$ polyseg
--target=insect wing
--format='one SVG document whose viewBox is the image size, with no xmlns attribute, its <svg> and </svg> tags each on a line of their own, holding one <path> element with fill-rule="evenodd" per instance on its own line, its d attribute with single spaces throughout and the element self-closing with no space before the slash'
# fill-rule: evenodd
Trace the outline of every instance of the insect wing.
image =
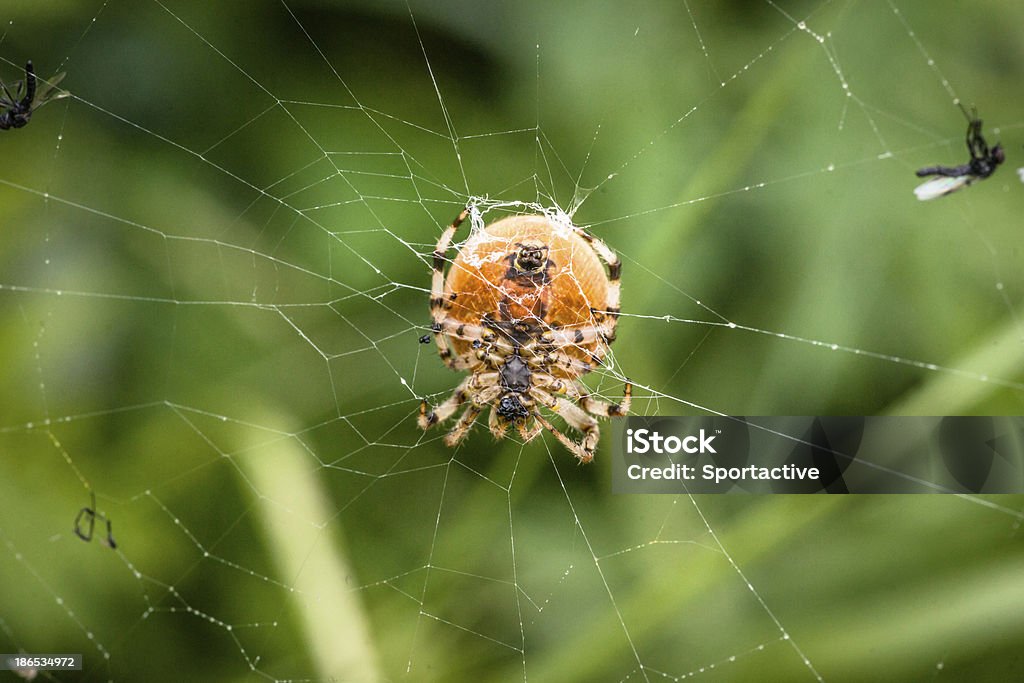
<svg viewBox="0 0 1024 683">
<path fill-rule="evenodd" d="M 949 194 L 970 184 L 972 180 L 971 175 L 963 175 L 961 176 L 952 177 L 942 176 L 933 178 L 915 188 L 914 193 L 918 199 L 924 201 L 934 199 Z"/>
<path fill-rule="evenodd" d="M 56 87 L 66 75 L 66 72 L 62 72 L 52 77 L 47 81 L 40 80 L 34 102 L 32 103 L 31 108 L 33 111 L 47 102 L 67 97 L 71 94 L 67 91 L 61 90 Z"/>
<path fill-rule="evenodd" d="M 22 91 L 23 81 L 16 81 L 9 86 L 0 80 L 0 107 L 5 108 L 12 108 L 16 106 L 19 101 L 23 96 Z"/>
</svg>

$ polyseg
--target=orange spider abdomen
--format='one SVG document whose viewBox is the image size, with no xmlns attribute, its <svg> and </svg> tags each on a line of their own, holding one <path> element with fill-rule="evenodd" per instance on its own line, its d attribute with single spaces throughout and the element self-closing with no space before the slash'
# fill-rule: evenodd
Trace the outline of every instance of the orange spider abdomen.
<svg viewBox="0 0 1024 683">
<path fill-rule="evenodd" d="M 473 233 L 454 259 L 446 279 L 444 305 L 449 317 L 465 323 L 485 324 L 489 321 L 518 327 L 531 335 L 559 328 L 576 329 L 600 324 L 608 301 L 609 282 L 602 263 L 592 247 L 571 225 L 558 223 L 543 215 L 522 215 L 505 218 Z M 570 355 L 582 361 L 593 355 L 603 356 L 602 341 L 567 349 Z M 468 341 L 453 339 L 456 353 L 464 353 L 469 347 Z"/>
</svg>

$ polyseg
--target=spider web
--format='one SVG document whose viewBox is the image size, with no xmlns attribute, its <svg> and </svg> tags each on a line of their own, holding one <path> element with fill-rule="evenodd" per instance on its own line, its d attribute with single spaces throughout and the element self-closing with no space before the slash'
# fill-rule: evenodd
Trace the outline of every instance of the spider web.
<svg viewBox="0 0 1024 683">
<path fill-rule="evenodd" d="M 687 0 L 679 6 L 574 10 L 559 6 L 286 2 L 230 7 L 160 0 L 149 3 L 94 2 L 44 12 L 20 5 L 0 33 L 0 78 L 11 83 L 30 57 L 43 79 L 63 70 L 71 97 L 41 107 L 27 128 L 2 133 L 0 315 L 4 370 L 0 377 L 0 652 L 83 653 L 84 673 L 39 672 L 50 680 L 706 680 L 931 679 L 1020 676 L 1024 498 L 1017 496 L 612 496 L 606 435 L 593 464 L 581 468 L 553 437 L 495 442 L 479 424 L 456 450 L 415 426 L 420 399 L 442 402 L 460 380 L 417 338 L 429 330 L 430 257 L 441 231 L 468 204 L 487 222 L 515 213 L 562 212 L 606 242 L 623 260 L 623 312 L 611 356 L 584 382 L 598 397 L 615 402 L 628 376 L 637 414 L 1020 414 L 1024 399 L 1019 183 L 1006 169 L 950 198 L 918 204 L 911 193 L 918 166 L 965 161 L 959 102 L 978 105 L 989 141 L 1020 151 L 1021 8 L 998 3 L 774 1 L 745 6 Z M 72 523 L 96 494 L 92 542 L 77 538 Z"/>
</svg>

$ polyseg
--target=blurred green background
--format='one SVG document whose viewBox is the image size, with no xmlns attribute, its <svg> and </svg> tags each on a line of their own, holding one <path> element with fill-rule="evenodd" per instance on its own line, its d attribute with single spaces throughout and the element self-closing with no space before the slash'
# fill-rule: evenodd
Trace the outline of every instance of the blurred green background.
<svg viewBox="0 0 1024 683">
<path fill-rule="evenodd" d="M 40 108 L 29 126 L 0 136 L 0 652 L 82 652 L 87 669 L 55 680 L 644 681 L 681 680 L 1012 680 L 1024 677 L 1024 546 L 1021 496 L 672 497 L 611 496 L 606 442 L 592 465 L 582 468 L 552 439 L 496 443 L 480 428 L 455 452 L 414 425 L 420 395 L 443 401 L 458 381 L 418 339 L 428 321 L 429 255 L 442 229 L 472 196 L 569 207 L 623 258 L 623 315 L 611 367 L 586 380 L 602 396 L 615 397 L 629 376 L 639 414 L 1022 414 L 1023 189 L 1015 172 L 1024 144 L 1024 4 L 1004 2 L 653 2 L 620 7 L 597 3 L 185 2 L 18 2 L 0 15 L 0 78 L 11 83 L 30 57 L 43 77 L 64 70 L 71 97 Z M 967 161 L 954 93 L 980 110 L 988 139 L 1007 148 L 1007 167 L 975 187 L 927 204 L 913 199 L 916 167 Z M 90 490 L 113 525 L 116 552 L 70 533 Z"/>
</svg>

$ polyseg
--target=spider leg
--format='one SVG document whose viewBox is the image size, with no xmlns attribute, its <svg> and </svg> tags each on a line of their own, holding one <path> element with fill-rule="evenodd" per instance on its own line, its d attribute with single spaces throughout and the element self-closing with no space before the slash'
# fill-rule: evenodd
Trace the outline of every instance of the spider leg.
<svg viewBox="0 0 1024 683">
<path fill-rule="evenodd" d="M 464 403 L 468 400 L 472 400 L 475 404 L 485 405 L 494 399 L 491 396 L 499 381 L 499 372 L 489 372 L 472 375 L 463 380 L 449 398 L 432 411 L 429 410 L 429 403 L 425 400 L 421 401 L 418 422 L 420 428 L 425 430 L 437 423 L 447 419 Z"/>
<path fill-rule="evenodd" d="M 443 232 L 433 252 L 433 269 L 431 310 L 441 307 L 443 303 L 444 281 L 444 265 L 447 260 L 446 253 L 451 244 L 454 234 L 468 216 L 470 210 L 467 206 Z"/>
<path fill-rule="evenodd" d="M 498 385 L 483 387 L 477 396 L 473 397 L 473 402 L 478 406 L 482 408 L 494 402 L 501 394 L 504 390 L 502 386 Z"/>
<path fill-rule="evenodd" d="M 532 344 L 524 347 L 524 352 L 532 350 L 532 355 L 525 356 L 531 368 L 550 372 L 552 368 L 562 371 L 570 377 L 577 377 L 591 372 L 596 364 L 600 364 L 601 358 L 594 356 L 595 364 L 574 359 L 562 350 L 540 351 L 531 348 Z"/>
<path fill-rule="evenodd" d="M 570 439 L 546 419 L 539 412 L 533 411 L 533 417 L 542 428 L 548 431 L 565 447 L 576 457 L 581 464 L 589 463 L 593 458 L 593 448 L 589 453 L 579 444 Z"/>
<path fill-rule="evenodd" d="M 600 433 L 597 420 L 587 414 L 580 408 L 561 398 L 556 399 L 545 391 L 538 388 L 530 388 L 530 396 L 553 411 L 561 415 L 569 425 L 583 434 L 583 441 L 578 444 L 556 430 L 535 410 L 534 416 L 565 445 L 573 452 L 582 463 L 590 462 L 599 439 Z"/>
<path fill-rule="evenodd" d="M 503 356 L 492 352 L 485 348 L 478 350 L 475 354 L 475 358 L 481 362 L 485 363 L 491 367 L 501 367 L 506 363 L 508 356 Z"/>
<path fill-rule="evenodd" d="M 443 232 L 435 247 L 432 259 L 432 265 L 433 271 L 430 304 L 430 309 L 434 324 L 435 339 L 440 357 L 451 368 L 456 369 L 456 363 L 452 357 L 452 352 L 445 340 L 437 333 L 441 331 L 437 326 L 445 319 L 444 308 L 445 301 L 444 292 L 445 277 L 444 272 L 444 267 L 447 260 L 446 253 L 451 244 L 454 234 L 469 214 L 468 206 L 457 217 Z"/>
<path fill-rule="evenodd" d="M 469 429 L 476 420 L 482 410 L 479 406 L 471 403 L 463 413 L 456 424 L 444 437 L 444 442 L 448 447 L 453 447 L 460 443 L 466 436 Z"/>
<path fill-rule="evenodd" d="M 438 334 L 435 334 L 435 343 L 437 347 L 438 353 L 443 362 L 450 368 L 454 370 L 459 369 L 458 365 L 458 361 L 454 356 L 452 351 L 442 336 Z"/>
<path fill-rule="evenodd" d="M 462 381 L 456 388 L 452 395 L 435 409 L 430 410 L 429 403 L 425 400 L 421 401 L 418 419 L 418 426 L 425 431 L 435 424 L 445 420 L 453 414 L 464 402 L 470 398 L 469 389 L 473 377 L 471 376 Z"/>
<path fill-rule="evenodd" d="M 454 353 L 445 340 L 444 335 L 436 334 L 435 339 L 439 355 L 449 369 L 458 371 L 475 368 L 480 365 L 480 361 L 472 353 Z M 425 340 L 429 343 L 429 336 L 425 335 L 421 340 Z"/>
<path fill-rule="evenodd" d="M 582 446 L 586 451 L 592 453 L 599 441 L 599 429 L 597 420 L 589 415 L 576 405 L 563 398 L 558 398 L 559 414 L 572 427 L 584 435 Z"/>
<path fill-rule="evenodd" d="M 579 235 L 586 240 L 608 267 L 608 285 L 606 305 L 603 311 L 605 318 L 601 325 L 606 340 L 609 344 L 615 340 L 617 323 L 621 309 L 620 301 L 621 289 L 621 260 L 603 241 L 582 230 L 578 230 Z"/>
<path fill-rule="evenodd" d="M 504 438 L 508 424 L 500 419 L 497 410 L 492 407 L 489 417 L 488 424 L 489 429 L 495 439 L 499 439 Z"/>
<path fill-rule="evenodd" d="M 529 342 L 526 346 L 520 347 L 501 337 L 492 329 L 485 325 L 469 323 L 445 316 L 442 311 L 432 326 L 441 357 L 450 368 L 458 370 L 475 367 L 486 361 L 493 367 L 499 367 L 504 363 L 505 357 L 493 352 L 498 351 L 508 354 L 530 350 L 536 356 L 540 355 L 536 347 L 540 345 L 550 345 L 553 339 L 552 332 L 548 331 L 543 339 Z M 454 354 L 448 343 L 448 338 L 471 342 L 475 352 L 466 352 L 461 355 Z M 579 367 L 584 372 L 589 372 L 591 368 L 589 364 L 575 361 L 565 354 L 556 358 L 562 359 L 567 367 Z M 546 356 L 556 352 L 544 351 Z M 599 356 L 595 356 L 595 360 L 599 361 Z"/>
<path fill-rule="evenodd" d="M 614 341 L 614 337 L 609 337 L 609 332 L 614 335 L 615 325 L 614 318 L 607 317 L 599 324 L 573 328 L 561 328 L 550 330 L 546 335 L 546 339 L 557 347 L 573 347 L 582 348 L 596 343 L 599 347 L 591 354 L 596 364 L 605 355 L 607 345 Z"/>
<path fill-rule="evenodd" d="M 467 323 L 442 314 L 435 319 L 432 329 L 435 334 L 448 336 L 470 342 L 477 341 L 487 344 L 496 344 L 501 347 L 502 342 L 494 331 L 482 325 Z M 511 350 L 513 345 L 505 341 L 504 346 Z"/>
<path fill-rule="evenodd" d="M 586 411 L 592 414 L 604 417 L 609 417 L 622 416 L 628 414 L 630 408 L 631 402 L 632 387 L 630 381 L 625 381 L 623 391 L 623 399 L 618 403 L 612 403 L 592 398 L 589 394 L 581 394 L 577 399 L 581 407 Z"/>
<path fill-rule="evenodd" d="M 446 316 L 443 308 L 434 312 L 435 319 L 431 326 L 441 358 L 452 369 L 463 369 L 478 364 L 475 357 L 467 355 L 459 356 L 454 354 L 448 343 L 447 338 L 452 338 L 472 342 L 476 346 L 487 346 L 510 352 L 515 348 L 510 342 L 498 338 L 495 332 L 486 326 L 468 323 Z"/>
<path fill-rule="evenodd" d="M 545 373 L 534 373 L 533 378 L 534 382 L 539 388 L 543 388 L 553 393 L 567 396 L 577 401 L 584 410 L 592 414 L 602 417 L 612 417 L 624 415 L 628 413 L 631 403 L 632 385 L 628 380 L 624 383 L 623 392 L 623 400 L 616 404 L 593 398 L 582 385 L 575 382 L 567 382 Z"/>
<path fill-rule="evenodd" d="M 540 389 L 556 394 L 569 395 L 576 397 L 580 394 L 575 386 L 565 380 L 557 378 L 545 372 L 536 371 L 531 374 L 531 381 L 534 386 Z"/>
<path fill-rule="evenodd" d="M 559 396 L 552 396 L 548 396 L 558 405 L 554 409 L 560 416 L 580 431 L 586 431 L 577 427 L 577 423 L 585 423 L 597 426 L 597 420 L 593 417 L 587 414 L 578 406 L 570 401 L 566 398 Z"/>
<path fill-rule="evenodd" d="M 484 399 L 483 397 L 489 395 L 489 390 L 498 386 L 500 379 L 500 372 L 487 372 L 481 373 L 471 376 L 471 386 L 478 391 L 473 393 L 479 393 L 480 399 L 479 403 L 489 403 L 491 399 Z"/>
<path fill-rule="evenodd" d="M 532 426 L 527 427 L 527 421 L 523 420 L 517 424 L 517 429 L 524 442 L 528 442 L 532 440 L 542 432 L 544 428 L 544 425 L 534 419 Z"/>
</svg>

